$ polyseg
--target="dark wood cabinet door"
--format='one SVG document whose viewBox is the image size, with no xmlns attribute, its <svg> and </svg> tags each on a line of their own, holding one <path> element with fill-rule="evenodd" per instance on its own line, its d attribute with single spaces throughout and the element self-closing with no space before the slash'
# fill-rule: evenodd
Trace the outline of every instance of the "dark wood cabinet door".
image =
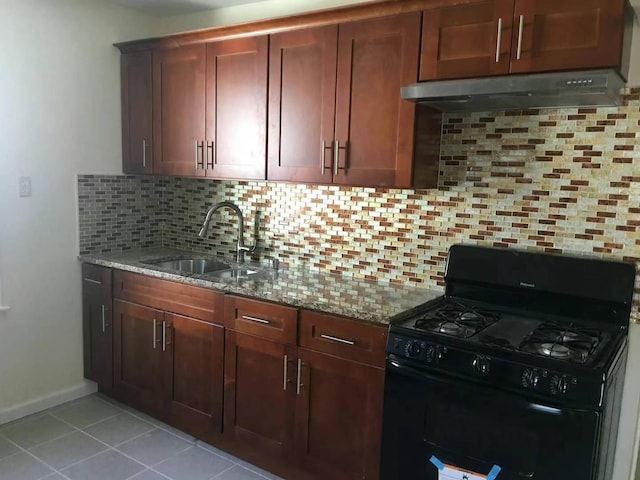
<svg viewBox="0 0 640 480">
<path fill-rule="evenodd" d="M 82 269 L 83 321 L 83 342 L 84 376 L 98 383 L 100 391 L 109 391 L 113 384 L 113 339 L 111 282 L 112 276 L 111 269 L 83 263 Z"/>
<path fill-rule="evenodd" d="M 168 401 L 168 412 L 173 424 L 185 431 L 199 438 L 207 438 L 213 433 L 222 433 L 223 372 L 224 350 L 224 327 L 175 314 L 165 313 L 162 334 L 163 344 L 163 378 L 165 382 L 165 396 Z"/>
<path fill-rule="evenodd" d="M 231 438 L 243 442 L 257 450 L 277 458 L 286 458 L 291 456 L 292 448 L 295 393 L 295 348 L 254 336 L 227 330 L 225 338 L 224 434 Z"/>
<path fill-rule="evenodd" d="M 204 145 L 205 137 L 205 68 L 206 58 L 204 45 L 187 46 L 160 50 L 154 57 L 153 87 L 154 91 L 153 96 L 154 107 L 153 128 L 154 173 L 185 176 L 204 175 L 205 151 Z"/>
<path fill-rule="evenodd" d="M 391 17 L 344 24 L 339 26 L 335 144 L 338 174 L 334 178 L 334 183 L 357 185 L 400 187 L 410 187 L 412 182 L 413 140 L 414 136 L 415 104 L 401 99 L 399 92 L 402 86 L 416 82 L 418 77 L 419 49 L 421 14 L 417 12 Z"/>
<path fill-rule="evenodd" d="M 130 174 L 149 174 L 153 172 L 153 105 L 152 101 L 153 69 L 152 52 L 147 51 L 124 54 L 121 57 L 121 87 L 122 109 L 122 138 L 123 172 Z"/>
<path fill-rule="evenodd" d="M 423 18 L 421 63 L 420 68 L 420 80 L 448 79 L 506 74 L 509 72 L 514 0 L 488 0 L 471 4 L 459 5 L 426 11 Z"/>
<path fill-rule="evenodd" d="M 621 60 L 624 29 L 624 0 L 516 0 L 515 5 L 512 47 L 511 73 L 597 68 L 604 67 L 619 67 Z"/>
<path fill-rule="evenodd" d="M 269 83 L 269 108 L 268 179 L 308 182 L 331 183 L 333 159 L 331 153 L 334 135 L 336 68 L 337 56 L 337 26 L 316 27 L 271 35 L 270 46 Z M 327 149 L 322 149 L 323 141 Z"/>
<path fill-rule="evenodd" d="M 162 349 L 161 332 L 164 313 L 154 309 L 115 299 L 114 307 L 114 392 L 118 398 L 140 409 L 154 413 L 160 412 L 162 391 L 161 384 L 161 371 Z"/>
<path fill-rule="evenodd" d="M 335 480 L 378 479 L 381 438 L 384 374 L 382 369 L 299 348 L 298 355 L 301 360 L 301 391 L 296 404 L 295 441 L 298 457 L 304 467 L 313 471 L 321 478 L 330 478 Z"/>
<path fill-rule="evenodd" d="M 258 36 L 211 43 L 207 44 L 206 100 L 206 161 L 207 175 L 216 178 L 251 179 L 266 180 L 266 148 L 268 36 Z"/>
</svg>

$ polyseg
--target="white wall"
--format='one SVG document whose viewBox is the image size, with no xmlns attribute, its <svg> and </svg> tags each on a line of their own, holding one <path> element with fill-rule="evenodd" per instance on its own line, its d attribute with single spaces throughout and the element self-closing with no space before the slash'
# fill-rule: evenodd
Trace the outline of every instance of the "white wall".
<svg viewBox="0 0 640 480">
<path fill-rule="evenodd" d="M 163 33 L 173 33 L 210 27 L 242 23 L 264 19 L 280 17 L 293 14 L 368 2 L 372 0 L 268 0 L 260 3 L 242 5 L 192 14 L 169 17 L 164 20 L 162 25 Z"/>
<path fill-rule="evenodd" d="M 0 422 L 43 405 L 42 400 L 56 401 L 83 392 L 82 363 L 80 267 L 77 260 L 76 173 L 121 173 L 119 53 L 111 44 L 126 38 L 153 35 L 155 23 L 150 17 L 96 0 L 0 0 L 0 46 L 0 219 L 0 267 L 4 300 L 12 309 L 0 315 Z M 18 198 L 18 180 L 21 175 L 32 177 L 33 197 Z"/>
</svg>

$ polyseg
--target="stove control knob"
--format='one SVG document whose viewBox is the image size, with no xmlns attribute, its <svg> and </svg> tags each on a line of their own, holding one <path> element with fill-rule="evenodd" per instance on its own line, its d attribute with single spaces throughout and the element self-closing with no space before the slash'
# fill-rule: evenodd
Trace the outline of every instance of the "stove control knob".
<svg viewBox="0 0 640 480">
<path fill-rule="evenodd" d="M 426 350 L 425 354 L 427 362 L 431 363 L 437 360 L 438 354 L 438 349 L 437 347 L 433 345 L 429 345 Z"/>
<path fill-rule="evenodd" d="M 539 385 L 540 377 L 537 370 L 533 369 L 525 369 L 522 375 L 521 384 L 526 388 L 532 388 L 534 389 Z"/>
<path fill-rule="evenodd" d="M 476 372 L 477 373 L 484 376 L 488 375 L 490 370 L 490 361 L 488 357 L 478 355 L 473 361 L 472 364 L 473 367 Z"/>
<path fill-rule="evenodd" d="M 550 389 L 552 394 L 557 395 L 563 395 L 567 393 L 569 382 L 565 376 L 554 375 L 551 379 L 550 384 Z"/>
<path fill-rule="evenodd" d="M 421 354 L 422 350 L 422 345 L 417 341 L 412 341 L 407 344 L 406 351 L 409 357 L 417 357 Z"/>
</svg>

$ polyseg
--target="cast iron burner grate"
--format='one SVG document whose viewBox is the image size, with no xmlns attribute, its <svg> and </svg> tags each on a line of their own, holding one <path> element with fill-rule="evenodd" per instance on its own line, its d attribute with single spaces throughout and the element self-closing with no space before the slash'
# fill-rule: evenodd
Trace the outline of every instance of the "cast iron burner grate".
<svg viewBox="0 0 640 480">
<path fill-rule="evenodd" d="M 500 313 L 457 303 L 450 303 L 442 307 L 427 313 L 420 318 L 415 322 L 414 327 L 419 329 L 432 331 L 443 334 L 461 338 L 469 338 L 497 321 L 500 317 Z"/>
<path fill-rule="evenodd" d="M 549 358 L 564 360 L 576 363 L 585 363 L 590 356 L 600 343 L 601 333 L 599 330 L 586 328 L 575 327 L 571 325 L 567 327 L 554 324 L 544 323 L 524 338 L 519 347 L 521 351 Z"/>
</svg>

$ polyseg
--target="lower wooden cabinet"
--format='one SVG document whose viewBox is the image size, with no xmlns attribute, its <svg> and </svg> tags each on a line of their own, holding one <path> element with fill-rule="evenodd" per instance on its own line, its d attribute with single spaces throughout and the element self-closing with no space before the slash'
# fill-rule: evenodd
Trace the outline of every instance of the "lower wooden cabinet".
<svg viewBox="0 0 640 480">
<path fill-rule="evenodd" d="M 113 356 L 112 349 L 113 343 L 112 314 L 112 274 L 111 269 L 89 264 L 83 264 L 82 269 L 83 326 L 83 354 L 84 376 L 97 383 L 101 391 L 109 392 L 113 384 Z"/>
<path fill-rule="evenodd" d="M 382 418 L 384 377 L 384 369 L 362 364 L 305 349 L 300 347 L 297 354 L 300 361 L 300 393 L 297 397 L 295 409 L 295 442 L 297 457 L 304 468 L 312 471 L 320 478 L 330 478 L 334 480 L 378 479 Z"/>
<path fill-rule="evenodd" d="M 250 299 L 130 273 L 83 265 L 83 291 L 85 319 L 85 369 L 87 377 L 99 382 L 101 390 L 121 401 L 155 416 L 203 440 L 228 450 L 289 479 L 377 480 L 380 455 L 386 328 L 338 317 Z"/>
</svg>

